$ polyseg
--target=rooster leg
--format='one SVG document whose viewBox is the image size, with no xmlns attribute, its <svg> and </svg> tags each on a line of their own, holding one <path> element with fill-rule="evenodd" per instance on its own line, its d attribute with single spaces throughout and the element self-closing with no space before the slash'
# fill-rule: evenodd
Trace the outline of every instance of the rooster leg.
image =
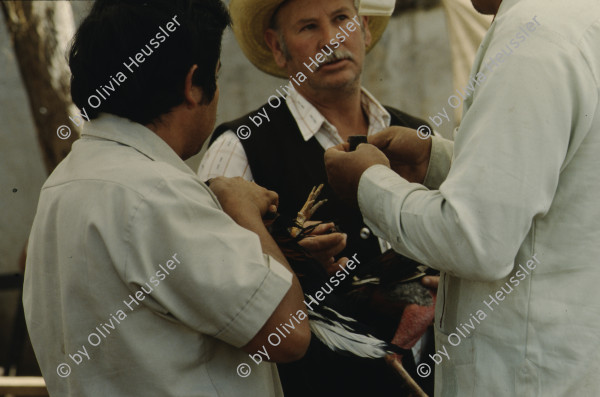
<svg viewBox="0 0 600 397">
<path fill-rule="evenodd" d="M 292 237 L 296 237 L 301 231 L 304 226 L 305 222 L 307 222 L 321 205 L 322 205 L 328 200 L 322 200 L 314 204 L 323 187 L 323 183 L 317 187 L 313 187 L 309 195 L 307 200 L 298 214 L 294 222 L 294 226 L 290 229 L 290 233 Z"/>
</svg>

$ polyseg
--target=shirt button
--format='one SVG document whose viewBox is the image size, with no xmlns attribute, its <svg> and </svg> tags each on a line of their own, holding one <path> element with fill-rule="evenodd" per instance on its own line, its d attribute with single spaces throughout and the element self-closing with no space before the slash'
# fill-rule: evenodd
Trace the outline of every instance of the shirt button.
<svg viewBox="0 0 600 397">
<path fill-rule="evenodd" d="M 363 227 L 360 231 L 360 236 L 361 238 L 366 240 L 367 239 L 370 237 L 371 233 L 370 229 L 366 227 Z"/>
</svg>

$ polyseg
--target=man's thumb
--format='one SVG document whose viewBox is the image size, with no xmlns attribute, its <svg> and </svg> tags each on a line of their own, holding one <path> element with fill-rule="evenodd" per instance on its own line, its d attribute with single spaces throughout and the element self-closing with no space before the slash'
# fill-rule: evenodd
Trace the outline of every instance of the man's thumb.
<svg viewBox="0 0 600 397">
<path fill-rule="evenodd" d="M 367 139 L 368 143 L 373 145 L 380 149 L 382 149 L 388 146 L 390 141 L 392 137 L 392 131 L 388 129 L 386 129 L 376 134 L 368 136 Z"/>
<path fill-rule="evenodd" d="M 325 161 L 336 159 L 346 153 L 334 147 L 331 148 L 327 149 L 324 154 L 324 157 Z"/>
</svg>

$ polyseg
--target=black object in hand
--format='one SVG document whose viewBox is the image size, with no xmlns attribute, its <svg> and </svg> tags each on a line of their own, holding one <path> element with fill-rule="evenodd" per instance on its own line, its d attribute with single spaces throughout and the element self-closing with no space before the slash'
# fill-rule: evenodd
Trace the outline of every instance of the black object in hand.
<svg viewBox="0 0 600 397">
<path fill-rule="evenodd" d="M 353 135 L 355 136 L 351 136 L 348 138 L 348 142 L 350 146 L 350 151 L 355 151 L 358 145 L 362 143 L 368 143 L 367 141 L 367 137 L 364 135 Z"/>
</svg>

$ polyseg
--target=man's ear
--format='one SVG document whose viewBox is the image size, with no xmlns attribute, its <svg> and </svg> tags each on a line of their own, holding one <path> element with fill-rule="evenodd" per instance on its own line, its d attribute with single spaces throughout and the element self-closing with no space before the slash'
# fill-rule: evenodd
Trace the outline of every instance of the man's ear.
<svg viewBox="0 0 600 397">
<path fill-rule="evenodd" d="M 372 36 L 369 27 L 369 17 L 367 16 L 362 16 L 362 24 L 364 35 L 365 47 L 367 47 L 371 44 L 372 40 Z"/>
<path fill-rule="evenodd" d="M 281 48 L 279 40 L 279 36 L 277 32 L 273 29 L 270 28 L 265 31 L 264 35 L 264 39 L 267 45 L 271 50 L 275 61 L 278 66 L 282 68 L 285 68 L 287 61 L 285 56 Z"/>
<path fill-rule="evenodd" d="M 184 87 L 184 102 L 187 108 L 191 108 L 201 103 L 203 98 L 202 88 L 193 85 L 193 77 L 194 73 L 198 68 L 197 64 L 193 64 L 190 68 L 186 76 Z"/>
</svg>

